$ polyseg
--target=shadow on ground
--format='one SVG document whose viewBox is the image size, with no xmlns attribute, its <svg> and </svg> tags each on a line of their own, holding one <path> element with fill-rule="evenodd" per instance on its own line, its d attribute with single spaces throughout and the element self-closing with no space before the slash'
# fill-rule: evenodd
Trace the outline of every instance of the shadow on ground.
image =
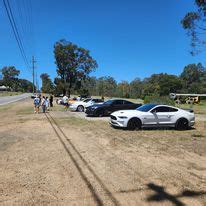
<svg viewBox="0 0 206 206">
<path fill-rule="evenodd" d="M 165 187 L 157 185 L 153 183 L 148 183 L 150 184 L 147 184 L 148 189 L 153 191 L 156 193 L 146 198 L 148 199 L 145 199 L 149 202 L 157 202 L 168 201 L 172 203 L 173 205 L 178 206 L 184 206 L 186 205 L 182 202 L 181 202 L 180 198 L 185 197 L 196 197 L 206 195 L 206 191 L 201 191 L 185 190 L 180 193 L 181 194 L 173 195 L 167 192 L 166 191 Z"/>
</svg>

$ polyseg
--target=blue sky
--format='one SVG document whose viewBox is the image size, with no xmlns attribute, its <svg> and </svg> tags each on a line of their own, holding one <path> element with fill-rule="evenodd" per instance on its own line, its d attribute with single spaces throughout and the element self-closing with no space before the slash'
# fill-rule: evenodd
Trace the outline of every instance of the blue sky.
<svg viewBox="0 0 206 206">
<path fill-rule="evenodd" d="M 99 66 L 97 70 L 91 74 L 98 77 L 103 76 L 113 76 L 117 81 L 126 80 L 130 81 L 137 77 L 142 78 L 148 77 L 153 73 L 157 73 L 166 72 L 172 74 L 180 74 L 186 64 L 201 62 L 205 65 L 204 57 L 204 53 L 194 57 L 190 56 L 190 40 L 186 35 L 180 24 L 181 20 L 187 12 L 195 9 L 193 0 L 152 0 L 148 1 L 142 0 L 58 0 L 31 0 L 32 4 L 34 33 L 35 41 L 31 39 L 29 23 L 27 19 L 24 1 L 30 0 L 23 0 L 10 0 L 22 38 L 28 58 L 34 53 L 37 60 L 37 68 L 38 74 L 47 72 L 53 79 L 56 75 L 56 67 L 53 52 L 53 46 L 55 42 L 63 38 L 90 50 L 93 57 L 97 62 Z M 10 26 L 2 1 L 0 1 L 0 21 L 1 25 L 0 36 L 0 68 L 6 65 L 12 65 L 21 70 L 21 77 L 31 80 L 31 72 L 26 69 Z M 22 18 L 19 11 L 25 12 L 25 16 Z M 19 10 L 17 6 L 23 7 Z"/>
</svg>

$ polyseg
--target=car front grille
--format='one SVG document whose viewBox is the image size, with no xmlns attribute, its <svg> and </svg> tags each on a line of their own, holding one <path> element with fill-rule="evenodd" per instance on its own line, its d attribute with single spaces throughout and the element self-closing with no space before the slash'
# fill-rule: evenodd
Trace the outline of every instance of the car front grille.
<svg viewBox="0 0 206 206">
<path fill-rule="evenodd" d="M 118 119 L 114 116 L 112 115 L 111 115 L 110 114 L 111 119 L 116 120 Z"/>
</svg>

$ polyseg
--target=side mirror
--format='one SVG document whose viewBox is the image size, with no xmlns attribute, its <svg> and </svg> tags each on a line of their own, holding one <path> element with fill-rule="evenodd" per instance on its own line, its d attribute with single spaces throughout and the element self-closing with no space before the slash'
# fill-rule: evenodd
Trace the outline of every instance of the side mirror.
<svg viewBox="0 0 206 206">
<path fill-rule="evenodd" d="M 151 113 L 156 114 L 157 113 L 156 110 L 152 110 L 154 111 L 151 111 Z"/>
</svg>

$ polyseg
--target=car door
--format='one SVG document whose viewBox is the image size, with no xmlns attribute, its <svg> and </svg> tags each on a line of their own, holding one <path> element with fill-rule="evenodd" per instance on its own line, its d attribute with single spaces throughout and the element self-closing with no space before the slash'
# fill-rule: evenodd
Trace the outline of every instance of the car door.
<svg viewBox="0 0 206 206">
<path fill-rule="evenodd" d="M 163 106 L 159 106 L 155 108 L 151 111 L 156 118 L 158 126 L 159 125 L 166 125 L 171 124 L 171 119 L 172 115 L 170 111 L 171 111 L 170 108 L 171 107 Z"/>
<path fill-rule="evenodd" d="M 130 109 L 135 109 L 135 104 L 126 100 L 123 100 L 123 106 L 125 110 Z"/>
<path fill-rule="evenodd" d="M 143 123 L 143 125 L 152 126 L 157 126 L 157 124 L 158 120 L 157 122 L 157 117 L 158 116 L 154 115 L 154 113 L 149 111 L 150 112 L 144 112 L 141 114 Z"/>
<path fill-rule="evenodd" d="M 111 113 L 115 111 L 122 110 L 124 109 L 123 100 L 114 100 L 111 105 L 109 109 L 107 110 Z"/>
</svg>

